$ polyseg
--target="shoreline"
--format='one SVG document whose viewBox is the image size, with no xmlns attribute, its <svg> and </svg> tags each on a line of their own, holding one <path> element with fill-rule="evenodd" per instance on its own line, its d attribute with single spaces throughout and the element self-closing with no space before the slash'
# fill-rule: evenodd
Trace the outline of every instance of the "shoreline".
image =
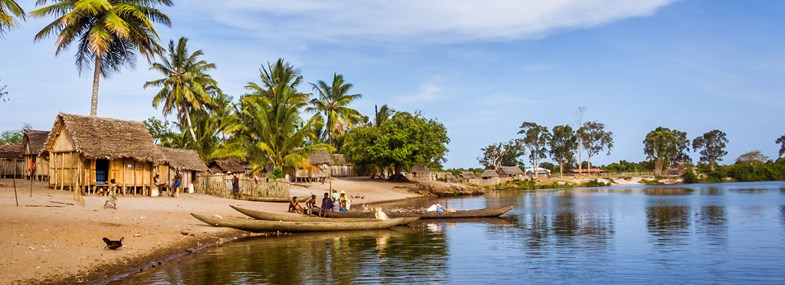
<svg viewBox="0 0 785 285">
<path fill-rule="evenodd" d="M 19 203 L 17 208 L 11 179 L 0 179 L 0 237 L 0 246 L 6 253 L 7 257 L 0 261 L 0 275 L 5 277 L 1 284 L 104 284 L 120 280 L 132 274 L 150 269 L 189 254 L 228 242 L 254 236 L 269 236 L 277 233 L 255 234 L 229 228 L 220 228 L 207 225 L 190 216 L 191 212 L 230 217 L 246 217 L 227 205 L 236 205 L 273 212 L 286 212 L 288 204 L 227 199 L 201 194 L 182 194 L 177 198 L 166 197 L 118 196 L 118 209 L 103 209 L 107 197 L 97 196 L 84 196 L 84 205 L 74 200 L 73 192 L 48 189 L 48 182 L 34 182 L 31 197 L 29 180 L 16 180 Z M 350 195 L 364 196 L 356 205 L 405 199 L 422 196 L 411 191 L 411 186 L 360 178 L 335 179 L 331 186 Z M 290 190 L 291 195 L 303 196 L 314 191 L 325 191 L 329 185 L 313 184 L 293 184 Z M 124 246 L 116 250 L 104 249 L 103 236 L 114 240 L 124 237 Z"/>
</svg>

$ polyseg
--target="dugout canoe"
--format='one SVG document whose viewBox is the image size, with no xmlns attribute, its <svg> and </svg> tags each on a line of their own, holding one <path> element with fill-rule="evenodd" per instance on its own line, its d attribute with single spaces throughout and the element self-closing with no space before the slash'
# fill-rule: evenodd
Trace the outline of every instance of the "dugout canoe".
<svg viewBox="0 0 785 285">
<path fill-rule="evenodd" d="M 192 216 L 199 220 L 212 226 L 233 228 L 253 232 L 306 232 L 329 231 L 363 230 L 378 229 L 385 229 L 400 225 L 404 225 L 420 219 L 416 217 L 404 218 L 394 218 L 387 221 L 359 222 L 298 222 L 276 221 L 246 219 L 234 218 L 221 218 L 191 213 Z"/>
<path fill-rule="evenodd" d="M 497 217 L 509 211 L 514 208 L 514 205 L 496 208 L 492 208 L 468 210 L 458 210 L 454 212 L 445 212 L 441 213 L 435 212 L 414 213 L 410 212 L 395 212 L 387 210 L 383 211 L 391 218 L 408 217 L 419 217 L 423 219 L 443 219 L 466 218 L 474 218 Z M 329 218 L 370 218 L 375 216 L 374 212 L 353 212 L 327 212 L 326 215 Z"/>
<path fill-rule="evenodd" d="M 311 222 L 373 222 L 378 220 L 374 218 L 351 218 L 341 219 L 338 221 L 335 219 L 297 214 L 280 214 L 254 210 L 249 209 L 234 205 L 229 206 L 243 214 L 252 218 L 261 220 L 278 221 L 288 221 Z"/>
</svg>

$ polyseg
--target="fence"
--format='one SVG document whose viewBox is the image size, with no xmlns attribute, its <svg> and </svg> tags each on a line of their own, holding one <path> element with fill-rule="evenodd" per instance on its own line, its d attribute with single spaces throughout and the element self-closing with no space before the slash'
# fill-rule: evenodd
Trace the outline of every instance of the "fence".
<svg viewBox="0 0 785 285">
<path fill-rule="evenodd" d="M 286 198 L 290 197 L 289 189 L 290 185 L 285 181 L 265 181 L 261 180 L 256 183 L 253 179 L 245 178 L 239 178 L 239 185 L 240 191 L 244 196 L 261 197 L 281 197 Z M 203 175 L 197 174 L 194 184 L 195 192 L 207 194 L 220 197 L 229 198 L 233 196 L 231 181 L 231 176 L 219 174 L 213 175 Z"/>
</svg>

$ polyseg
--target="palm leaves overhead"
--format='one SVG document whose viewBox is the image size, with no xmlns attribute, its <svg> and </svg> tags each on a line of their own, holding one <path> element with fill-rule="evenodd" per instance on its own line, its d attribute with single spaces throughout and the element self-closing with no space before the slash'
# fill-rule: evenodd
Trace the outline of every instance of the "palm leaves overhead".
<svg viewBox="0 0 785 285">
<path fill-rule="evenodd" d="M 322 115 L 325 118 L 327 131 L 326 129 L 327 140 L 329 144 L 333 145 L 333 137 L 336 132 L 342 134 L 348 128 L 361 121 L 362 117 L 357 110 L 347 107 L 354 100 L 362 97 L 362 94 L 348 94 L 353 85 L 345 81 L 342 75 L 335 73 L 331 84 L 329 85 L 320 79 L 316 84 L 311 83 L 314 91 L 318 94 L 318 98 L 313 98 L 310 102 L 311 106 L 305 109 L 309 112 L 315 112 Z"/>
<path fill-rule="evenodd" d="M 11 30 L 9 29 L 18 23 L 14 17 L 16 17 L 24 19 L 25 13 L 21 7 L 13 0 L 0 0 L 0 38 L 2 38 L 6 31 Z"/>
<path fill-rule="evenodd" d="M 376 105 L 375 108 L 375 113 L 374 124 L 377 128 L 378 127 L 387 120 L 393 116 L 396 112 L 394 109 L 390 108 L 385 104 L 380 108 L 376 108 Z"/>
<path fill-rule="evenodd" d="M 189 54 L 187 47 L 188 38 L 181 37 L 175 47 L 174 41 L 170 41 L 168 48 L 168 54 L 159 62 L 154 63 L 150 69 L 160 72 L 165 77 L 155 80 L 146 82 L 143 87 L 161 87 L 161 90 L 153 98 L 152 105 L 157 108 L 163 103 L 162 112 L 165 117 L 173 111 L 177 112 L 181 130 L 188 129 L 193 140 L 197 142 L 197 137 L 194 132 L 190 114 L 195 111 L 204 111 L 207 106 L 213 104 L 213 97 L 218 95 L 221 91 L 217 86 L 217 82 L 206 72 L 215 69 L 215 65 L 198 58 L 204 54 L 201 49 Z"/>
<path fill-rule="evenodd" d="M 77 46 L 76 63 L 79 72 L 93 64 L 93 84 L 91 106 L 91 115 L 95 116 L 97 112 L 99 78 L 119 70 L 122 65 L 134 65 L 137 52 L 145 56 L 150 63 L 153 57 L 161 53 L 163 49 L 158 42 L 159 37 L 152 24 L 159 23 L 171 26 L 170 18 L 154 7 L 160 5 L 171 6 L 173 1 L 167 0 L 39 0 L 35 3 L 40 6 L 52 4 L 32 11 L 30 16 L 37 17 L 53 16 L 55 19 L 34 36 L 36 41 L 56 34 L 56 55 L 76 42 Z"/>
</svg>

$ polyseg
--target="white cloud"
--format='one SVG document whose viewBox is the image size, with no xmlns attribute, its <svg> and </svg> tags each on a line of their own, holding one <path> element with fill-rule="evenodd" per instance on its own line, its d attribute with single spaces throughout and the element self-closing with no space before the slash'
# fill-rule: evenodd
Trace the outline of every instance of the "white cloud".
<svg viewBox="0 0 785 285">
<path fill-rule="evenodd" d="M 238 0 L 226 0 L 221 2 L 207 1 L 195 1 L 181 5 L 200 11 L 204 15 L 233 28 L 244 30 L 248 34 L 269 38 L 284 37 L 301 39 L 344 40 L 353 38 L 383 42 L 462 42 L 478 40 L 490 41 L 542 37 L 559 30 L 584 28 L 630 18 L 650 15 L 677 0 L 521 0 L 517 1 L 511 0 L 415 0 L 405 1 L 371 0 L 322 1 L 312 0 L 260 0 L 256 1 Z"/>
<path fill-rule="evenodd" d="M 436 102 L 440 101 L 444 99 L 442 92 L 443 88 L 436 83 L 432 82 L 427 82 L 422 84 L 418 90 L 414 94 L 408 95 L 397 96 L 393 98 L 396 103 L 401 104 L 406 104 L 429 103 Z"/>
</svg>

